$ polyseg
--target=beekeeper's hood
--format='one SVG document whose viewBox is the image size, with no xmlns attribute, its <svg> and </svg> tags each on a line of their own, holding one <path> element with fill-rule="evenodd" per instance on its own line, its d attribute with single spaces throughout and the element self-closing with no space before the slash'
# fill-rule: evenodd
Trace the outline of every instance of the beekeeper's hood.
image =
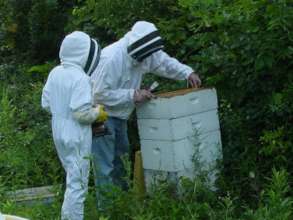
<svg viewBox="0 0 293 220">
<path fill-rule="evenodd" d="M 66 36 L 62 42 L 59 54 L 60 59 L 62 64 L 76 65 L 81 67 L 87 75 L 91 75 L 96 68 L 99 62 L 101 49 L 98 43 L 93 39 L 83 32 L 78 31 L 74 31 L 74 32 Z"/>
<path fill-rule="evenodd" d="M 140 62 L 154 53 L 162 49 L 163 49 L 163 41 L 159 34 L 159 32 L 157 28 L 156 28 L 154 24 L 144 21 L 139 21 L 135 23 L 130 32 L 127 33 L 125 37 L 128 39 L 128 44 L 127 51 L 130 56 L 134 59 Z"/>
</svg>

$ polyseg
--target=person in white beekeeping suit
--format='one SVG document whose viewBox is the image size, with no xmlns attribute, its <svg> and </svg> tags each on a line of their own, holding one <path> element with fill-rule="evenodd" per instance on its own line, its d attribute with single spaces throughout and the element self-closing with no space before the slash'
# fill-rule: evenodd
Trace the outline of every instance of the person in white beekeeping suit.
<svg viewBox="0 0 293 220">
<path fill-rule="evenodd" d="M 153 73 L 168 78 L 180 80 L 188 80 L 193 87 L 197 87 L 201 85 L 201 80 L 191 67 L 183 64 L 171 57 L 162 50 L 164 46 L 158 31 L 154 24 L 144 21 L 140 21 L 135 23 L 131 30 L 122 38 L 118 41 L 106 47 L 102 51 L 99 65 L 92 75 L 91 79 L 93 87 L 93 95 L 94 103 L 99 103 L 104 104 L 109 117 L 105 123 L 110 132 L 106 135 L 93 138 L 93 144 L 92 148 L 94 164 L 95 182 L 98 190 L 97 193 L 98 206 L 103 202 L 103 198 L 101 190 L 109 184 L 114 184 L 120 186 L 125 189 L 126 185 L 122 178 L 124 174 L 123 165 L 120 156 L 128 152 L 129 144 L 127 134 L 127 120 L 134 109 L 136 104 L 144 102 L 154 97 L 151 91 L 140 89 L 141 82 L 145 73 Z"/>
<path fill-rule="evenodd" d="M 91 153 L 92 135 L 91 124 L 96 121 L 105 121 L 107 116 L 101 105 L 92 106 L 91 87 L 89 77 L 98 64 L 100 56 L 100 48 L 96 41 L 83 32 L 75 31 L 64 38 L 59 53 L 61 64 L 53 69 L 50 73 L 43 89 L 42 98 L 42 107 L 51 113 L 52 117 L 52 131 L 54 141 L 59 158 L 66 172 L 66 189 L 61 214 L 61 220 L 83 220 L 84 203 L 88 187 L 88 180 L 90 164 L 89 157 Z"/>
</svg>

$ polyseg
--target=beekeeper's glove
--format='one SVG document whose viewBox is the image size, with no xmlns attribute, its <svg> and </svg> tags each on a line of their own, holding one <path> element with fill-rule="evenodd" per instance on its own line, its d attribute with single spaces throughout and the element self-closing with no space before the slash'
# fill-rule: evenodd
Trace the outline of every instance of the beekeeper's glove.
<svg viewBox="0 0 293 220">
<path fill-rule="evenodd" d="M 96 122 L 105 122 L 108 118 L 108 114 L 105 110 L 103 105 L 99 105 L 97 108 L 99 112 L 98 116 L 96 120 Z"/>
</svg>

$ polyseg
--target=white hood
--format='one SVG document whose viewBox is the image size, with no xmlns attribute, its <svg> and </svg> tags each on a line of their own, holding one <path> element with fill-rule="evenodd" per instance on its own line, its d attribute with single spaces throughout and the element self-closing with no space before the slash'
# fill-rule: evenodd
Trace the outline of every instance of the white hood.
<svg viewBox="0 0 293 220">
<path fill-rule="evenodd" d="M 164 48 L 162 39 L 159 35 L 158 29 L 156 28 L 154 24 L 144 21 L 139 21 L 135 23 L 130 32 L 128 32 L 125 36 L 128 40 L 128 45 L 127 50 L 129 55 L 133 58 L 138 61 L 142 61 L 143 60 L 152 54 Z"/>
<path fill-rule="evenodd" d="M 89 76 L 96 67 L 99 61 L 100 53 L 100 48 L 96 41 L 83 32 L 78 31 L 74 31 L 74 32 L 66 36 L 62 42 L 59 54 L 60 59 L 62 64 L 76 65 L 82 68 Z"/>
</svg>

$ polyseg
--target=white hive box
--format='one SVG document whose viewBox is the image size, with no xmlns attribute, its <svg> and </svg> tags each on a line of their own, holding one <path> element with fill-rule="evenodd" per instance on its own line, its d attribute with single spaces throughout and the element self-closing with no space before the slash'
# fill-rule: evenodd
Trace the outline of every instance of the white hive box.
<svg viewBox="0 0 293 220">
<path fill-rule="evenodd" d="M 158 95 L 158 98 L 150 101 L 142 105 L 137 107 L 137 114 L 142 156 L 143 160 L 143 166 L 145 170 L 145 175 L 147 186 L 151 177 L 160 172 L 165 172 L 165 177 L 169 173 L 175 174 L 180 176 L 195 177 L 196 170 L 200 169 L 192 158 L 196 157 L 199 161 L 206 168 L 214 166 L 216 160 L 222 158 L 221 147 L 221 139 L 220 130 L 217 107 L 218 107 L 216 90 L 212 88 L 207 89 L 187 89 Z"/>
<path fill-rule="evenodd" d="M 196 90 L 192 89 L 188 89 L 184 90 L 180 90 L 176 92 L 172 92 L 163 94 L 156 99 L 154 99 L 145 104 L 141 105 L 137 110 L 137 119 L 171 119 L 183 117 L 196 114 L 202 112 L 208 111 L 213 109 L 217 109 L 217 97 L 215 89 L 200 89 Z"/>
<path fill-rule="evenodd" d="M 187 169 L 193 168 L 195 164 L 193 161 L 193 157 L 196 156 L 200 160 L 201 164 L 209 164 L 214 163 L 216 159 L 219 159 L 221 150 L 220 149 L 221 144 L 220 133 L 219 131 L 215 131 L 201 135 L 197 141 L 192 137 L 174 141 L 141 140 L 141 150 L 143 157 L 143 165 L 144 169 L 148 169 L 166 171 L 175 172 Z M 199 155 L 194 155 L 196 153 Z"/>
<path fill-rule="evenodd" d="M 179 118 L 171 119 L 138 119 L 139 135 L 141 140 L 162 140 L 166 141 L 182 139 L 193 135 L 195 130 L 202 134 L 220 129 L 219 125 L 218 114 L 217 109 L 213 109 L 213 110 L 206 112 L 199 113 L 194 115 Z"/>
</svg>

